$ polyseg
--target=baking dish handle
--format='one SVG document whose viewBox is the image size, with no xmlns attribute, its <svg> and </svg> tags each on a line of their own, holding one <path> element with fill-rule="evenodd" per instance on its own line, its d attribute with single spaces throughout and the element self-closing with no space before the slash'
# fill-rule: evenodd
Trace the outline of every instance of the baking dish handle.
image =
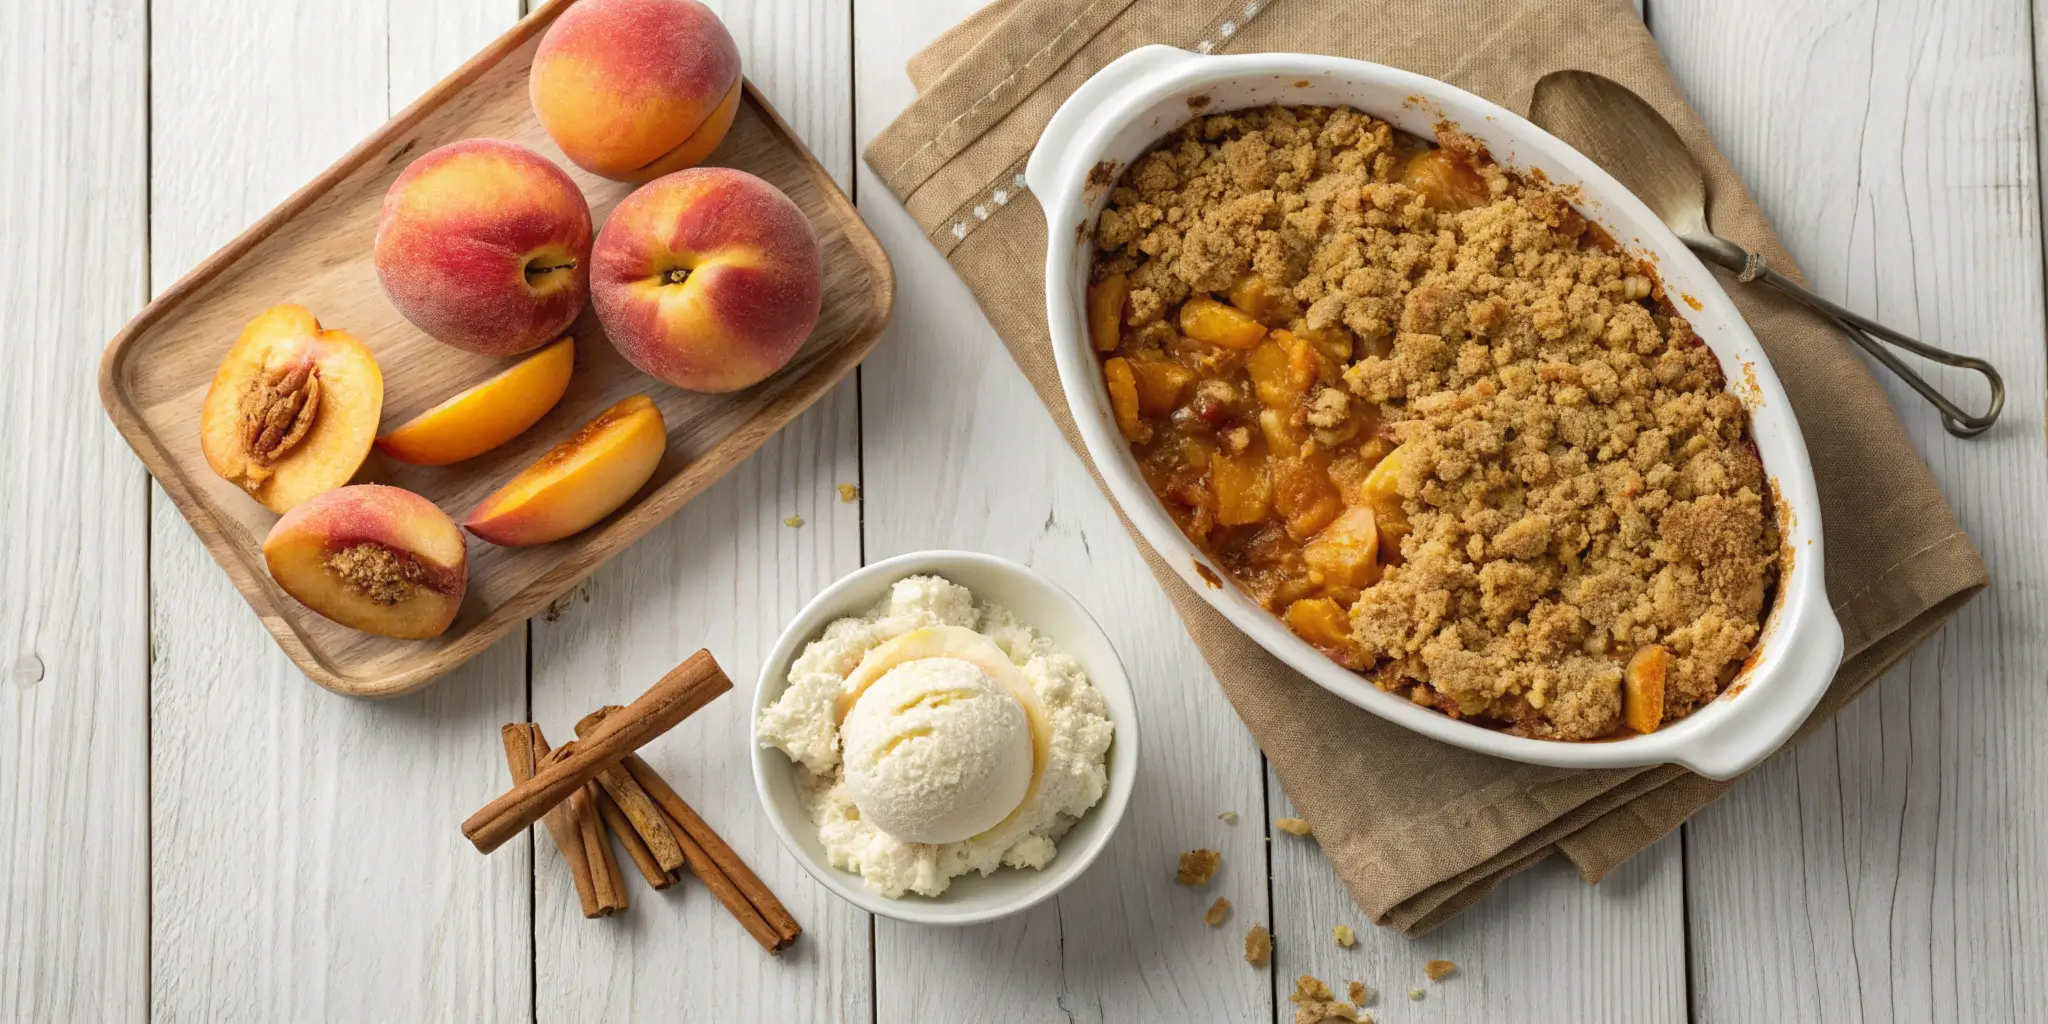
<svg viewBox="0 0 2048 1024">
<path fill-rule="evenodd" d="M 1671 761 L 1706 778 L 1725 781 L 1743 774 L 1778 752 L 1811 714 L 1839 668 L 1844 651 L 1844 633 L 1823 592 L 1811 621 L 1799 624 L 1797 643 L 1784 645 L 1772 678 L 1754 687 L 1722 695 L 1721 700 L 1734 702 L 1734 706 L 1705 732 L 1687 738 L 1687 750 Z M 1795 682 L 1809 685 L 1795 688 Z"/>
<path fill-rule="evenodd" d="M 1107 113 L 1113 99 L 1137 81 L 1156 71 L 1196 59 L 1196 54 L 1163 44 L 1151 44 L 1129 51 L 1092 75 L 1063 102 L 1046 126 L 1025 167 L 1026 185 L 1043 205 L 1047 204 L 1051 189 L 1057 182 L 1085 182 L 1086 169 L 1070 165 L 1077 159 L 1086 159 L 1089 154 L 1073 145 L 1100 115 Z"/>
</svg>

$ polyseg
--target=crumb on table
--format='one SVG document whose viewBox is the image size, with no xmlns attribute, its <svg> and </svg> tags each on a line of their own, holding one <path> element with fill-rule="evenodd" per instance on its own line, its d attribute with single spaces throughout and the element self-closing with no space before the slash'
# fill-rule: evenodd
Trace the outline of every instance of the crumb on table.
<svg viewBox="0 0 2048 1024">
<path fill-rule="evenodd" d="M 1218 851 L 1202 848 L 1183 853 L 1180 857 L 1174 881 L 1182 886 L 1197 887 L 1205 885 L 1212 879 L 1220 864 L 1221 856 Z"/>
<path fill-rule="evenodd" d="M 1429 979 L 1433 982 L 1440 982 L 1457 970 L 1457 966 L 1453 961 L 1434 959 L 1427 962 L 1425 966 L 1425 971 Z"/>
<path fill-rule="evenodd" d="M 1355 932 L 1349 925 L 1336 925 L 1333 930 L 1334 941 L 1341 947 L 1348 948 L 1354 947 L 1356 941 Z"/>
<path fill-rule="evenodd" d="M 1274 824 L 1280 831 L 1297 836 L 1307 836 L 1311 834 L 1312 829 L 1309 823 L 1304 819 L 1296 817 L 1283 817 L 1275 819 Z"/>
<path fill-rule="evenodd" d="M 1219 897 L 1204 914 L 1204 923 L 1211 927 L 1218 927 L 1224 923 L 1227 918 L 1232 906 L 1231 901 L 1224 897 Z"/>
<path fill-rule="evenodd" d="M 1263 968 L 1269 963 L 1272 949 L 1271 937 L 1267 928 L 1262 924 L 1256 924 L 1247 932 L 1244 943 L 1244 957 L 1246 962 L 1256 968 Z"/>
</svg>

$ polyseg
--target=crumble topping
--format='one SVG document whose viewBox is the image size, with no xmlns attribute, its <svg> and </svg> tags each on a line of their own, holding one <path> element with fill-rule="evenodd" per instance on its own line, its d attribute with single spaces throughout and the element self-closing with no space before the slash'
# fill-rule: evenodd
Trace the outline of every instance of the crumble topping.
<svg viewBox="0 0 2048 1024">
<path fill-rule="evenodd" d="M 1381 686 L 1451 715 L 1545 739 L 1582 740 L 1681 718 L 1722 691 L 1754 647 L 1778 570 L 1778 534 L 1742 402 L 1724 390 L 1723 368 L 1658 289 L 1650 269 L 1577 213 L 1561 190 L 1502 169 L 1471 136 L 1442 124 L 1436 149 L 1348 108 L 1268 107 L 1195 118 L 1131 164 L 1096 224 L 1094 281 L 1123 293 L 1111 337 L 1098 339 L 1119 419 L 1151 484 L 1185 532 L 1306 641 Z M 1625 716 L 1624 665 L 1652 644 L 1670 653 L 1668 669 L 1646 711 Z"/>
<path fill-rule="evenodd" d="M 1219 851 L 1203 848 L 1184 853 L 1180 856 L 1175 878 L 1177 884 L 1190 887 L 1202 887 L 1212 879 L 1220 864 L 1221 856 Z"/>
</svg>

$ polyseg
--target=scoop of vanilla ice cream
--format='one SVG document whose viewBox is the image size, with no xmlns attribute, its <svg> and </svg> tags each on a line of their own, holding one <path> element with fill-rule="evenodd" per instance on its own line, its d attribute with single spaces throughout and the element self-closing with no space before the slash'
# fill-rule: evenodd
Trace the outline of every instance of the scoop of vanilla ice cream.
<svg viewBox="0 0 2048 1024">
<path fill-rule="evenodd" d="M 871 684 L 847 713 L 840 730 L 847 792 L 862 816 L 881 831 L 907 842 L 941 844 L 965 840 L 1002 822 L 1025 799 L 1033 772 L 1032 734 L 1027 715 L 1015 696 L 980 667 L 959 658 L 929 657 L 898 665 Z"/>
</svg>

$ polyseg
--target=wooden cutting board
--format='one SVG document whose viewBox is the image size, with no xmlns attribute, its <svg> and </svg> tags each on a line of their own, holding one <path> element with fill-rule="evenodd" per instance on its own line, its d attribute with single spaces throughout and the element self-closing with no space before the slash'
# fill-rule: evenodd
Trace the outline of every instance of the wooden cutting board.
<svg viewBox="0 0 2048 1024">
<path fill-rule="evenodd" d="M 528 17 L 281 205 L 151 303 L 110 342 L 103 357 L 99 390 L 108 414 L 288 655 L 319 685 L 354 696 L 390 696 L 418 688 L 477 654 L 581 581 L 727 472 L 843 377 L 871 350 L 889 316 L 895 283 L 887 257 L 843 193 L 750 82 L 728 136 L 706 163 L 743 168 L 785 191 L 811 219 L 823 250 L 823 308 L 813 334 L 788 367 L 755 388 L 729 396 L 686 393 L 638 372 L 614 350 L 588 308 L 573 326 L 577 366 L 567 394 L 547 416 L 515 441 L 474 459 L 441 469 L 404 465 L 373 451 L 355 480 L 393 484 L 426 496 L 457 521 L 504 481 L 618 399 L 641 392 L 654 398 L 668 426 L 668 449 L 649 484 L 628 504 L 591 529 L 552 544 L 514 550 L 469 537 L 469 584 L 463 607 L 446 634 L 425 642 L 389 639 L 346 629 L 306 609 L 272 583 L 259 549 L 276 516 L 208 469 L 198 444 L 200 403 L 220 360 L 247 320 L 278 302 L 302 303 L 328 327 L 348 330 L 372 348 L 384 372 L 385 430 L 499 371 L 512 361 L 467 354 L 434 341 L 410 325 L 385 299 L 373 265 L 372 251 L 382 196 L 409 160 L 445 143 L 480 136 L 514 139 L 556 162 L 583 188 L 597 226 L 633 187 L 596 177 L 570 164 L 541 128 L 528 103 L 529 64 L 542 33 L 575 0 L 555 0 Z"/>
</svg>

